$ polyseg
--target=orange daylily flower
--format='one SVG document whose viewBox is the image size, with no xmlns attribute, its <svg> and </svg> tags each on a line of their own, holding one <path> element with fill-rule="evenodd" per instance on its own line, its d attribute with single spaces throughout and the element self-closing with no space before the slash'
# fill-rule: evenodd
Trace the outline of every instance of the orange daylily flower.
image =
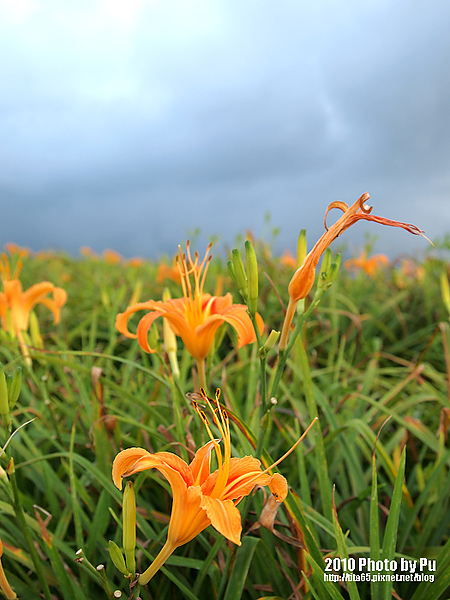
<svg viewBox="0 0 450 600">
<path fill-rule="evenodd" d="M 117 251 L 110 249 L 105 249 L 102 254 L 105 261 L 109 264 L 118 264 L 122 261 L 122 257 Z"/>
<path fill-rule="evenodd" d="M 280 259 L 280 263 L 284 266 L 290 267 L 295 269 L 297 265 L 297 259 L 292 254 L 289 250 L 285 250 L 282 255 Z"/>
<path fill-rule="evenodd" d="M 424 237 L 423 232 L 414 225 L 389 219 L 371 214 L 372 208 L 364 203 L 371 197 L 368 193 L 364 193 L 350 208 L 345 202 L 337 201 L 330 203 L 326 210 L 324 222 L 326 230 L 306 257 L 301 266 L 295 272 L 289 284 L 288 291 L 290 297 L 280 341 L 280 349 L 282 350 L 286 348 L 288 334 L 298 301 L 307 296 L 314 283 L 315 271 L 321 256 L 332 242 L 347 229 L 352 225 L 361 220 L 371 221 L 385 225 L 403 228 L 410 233 Z M 328 227 L 326 222 L 329 211 L 334 208 L 342 210 L 343 214 L 334 224 Z"/>
<path fill-rule="evenodd" d="M 143 265 L 144 263 L 144 259 L 140 257 L 132 257 L 126 261 L 126 264 L 133 267 L 139 267 Z"/>
<path fill-rule="evenodd" d="M 81 252 L 82 256 L 97 259 L 99 258 L 97 253 L 89 247 L 87 246 L 82 246 L 80 249 L 80 254 Z"/>
<path fill-rule="evenodd" d="M 28 256 L 31 254 L 31 250 L 28 248 L 22 247 L 17 244 L 12 242 L 9 242 L 4 244 L 5 249 L 10 255 L 17 254 L 21 256 Z"/>
<path fill-rule="evenodd" d="M 180 275 L 180 271 L 176 263 L 170 266 L 164 263 L 160 263 L 158 267 L 156 279 L 157 283 L 164 283 L 165 279 L 169 279 L 179 284 L 181 278 Z"/>
<path fill-rule="evenodd" d="M 141 471 L 154 468 L 160 471 L 169 482 L 173 495 L 172 509 L 168 532 L 167 541 L 151 565 L 139 578 L 139 583 L 144 586 L 161 567 L 176 548 L 189 542 L 210 525 L 226 538 L 239 546 L 242 528 L 240 513 L 236 507 L 242 498 L 250 494 L 256 485 L 268 486 L 277 502 L 282 502 L 287 496 L 288 488 L 286 479 L 278 473 L 269 476 L 268 472 L 296 448 L 310 429 L 309 427 L 303 435 L 286 454 L 267 469 L 262 470 L 260 461 L 250 455 L 240 458 L 231 458 L 231 441 L 228 415 L 219 403 L 220 389 L 216 391 L 215 400 L 209 398 L 201 388 L 201 399 L 206 403 L 212 414 L 213 421 L 218 429 L 223 442 L 223 450 L 211 430 L 207 416 L 194 399 L 193 406 L 205 425 L 210 441 L 198 450 L 192 462 L 188 464 L 175 454 L 167 452 L 150 453 L 143 448 L 130 448 L 119 453 L 114 460 L 112 472 L 113 481 L 118 488 L 122 489 L 122 479 Z M 218 468 L 211 473 L 210 462 L 212 449 L 216 455 Z"/>
<path fill-rule="evenodd" d="M 149 300 L 128 307 L 125 312 L 118 314 L 116 320 L 116 328 L 125 336 L 137 339 L 143 350 L 149 353 L 156 352 L 148 344 L 148 330 L 158 316 L 167 319 L 174 333 L 182 339 L 186 348 L 196 361 L 201 385 L 205 387 L 204 360 L 212 345 L 216 332 L 222 323 L 228 323 L 237 331 L 239 348 L 256 340 L 255 333 L 245 305 L 233 303 L 231 293 L 224 296 L 213 296 L 203 292 L 203 288 L 207 271 L 211 258 L 209 253 L 212 243 L 208 247 L 203 260 L 200 264 L 197 252 L 192 260 L 188 241 L 187 243 L 187 256 L 179 250 L 177 262 L 184 297 L 162 301 Z M 141 318 L 135 334 L 128 330 L 128 321 L 130 316 L 141 310 L 151 311 Z M 256 315 L 260 333 L 263 329 L 263 322 L 260 315 Z"/>
<path fill-rule="evenodd" d="M 384 254 L 376 254 L 368 257 L 366 252 L 363 251 L 358 258 L 349 259 L 344 262 L 344 267 L 348 270 L 352 269 L 355 270 L 362 269 L 367 275 L 372 276 L 382 267 L 387 265 L 389 261 L 387 256 Z"/>
<path fill-rule="evenodd" d="M 26 346 L 23 335 L 28 329 L 30 314 L 36 304 L 40 303 L 45 305 L 53 314 L 55 325 L 59 322 L 61 308 L 67 300 L 67 294 L 65 290 L 46 281 L 33 285 L 24 292 L 18 276 L 22 267 L 22 261 L 19 259 L 12 274 L 7 256 L 4 253 L 0 259 L 0 273 L 3 284 L 4 292 L 0 292 L 0 316 L 2 328 L 18 339 L 22 352 L 26 354 Z M 48 294 L 52 294 L 53 298 L 49 298 Z"/>
</svg>

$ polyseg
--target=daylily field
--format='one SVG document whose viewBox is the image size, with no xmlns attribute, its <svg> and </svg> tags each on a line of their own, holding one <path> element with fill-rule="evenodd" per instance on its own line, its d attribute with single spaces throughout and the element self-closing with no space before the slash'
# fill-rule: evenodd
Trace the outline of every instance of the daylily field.
<svg viewBox="0 0 450 600">
<path fill-rule="evenodd" d="M 450 418 L 450 302 L 448 242 L 432 246 L 416 226 L 373 215 L 364 195 L 351 206 L 336 201 L 327 208 L 324 234 L 317 242 L 300 233 L 298 247 L 276 255 L 269 242 L 245 236 L 226 252 L 219 242 L 205 249 L 191 239 L 162 260 L 126 259 L 110 249 L 99 255 L 84 247 L 77 259 L 58 252 L 32 252 L 7 243 L 0 264 L 0 598 L 30 600 L 159 599 L 195 599 L 442 600 L 450 597 L 450 451 L 448 437 Z M 372 221 L 374 233 L 383 225 L 395 236 L 416 235 L 423 252 L 420 259 L 404 256 L 393 260 L 364 248 L 359 255 L 341 262 L 339 252 L 358 220 Z"/>
</svg>

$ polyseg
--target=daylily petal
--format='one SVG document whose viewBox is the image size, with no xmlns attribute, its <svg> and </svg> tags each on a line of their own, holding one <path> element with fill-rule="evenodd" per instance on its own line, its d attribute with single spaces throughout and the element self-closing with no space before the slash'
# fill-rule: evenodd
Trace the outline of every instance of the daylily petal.
<svg viewBox="0 0 450 600">
<path fill-rule="evenodd" d="M 123 313 L 119 313 L 116 317 L 115 325 L 119 332 L 128 337 L 133 339 L 137 338 L 137 334 L 130 332 L 128 328 L 128 321 L 131 316 L 135 313 L 142 310 L 158 310 L 163 303 L 159 301 L 150 300 L 150 301 L 135 304 L 127 308 Z"/>
<path fill-rule="evenodd" d="M 151 326 L 156 319 L 164 315 L 164 314 L 159 311 L 155 311 L 147 314 L 140 319 L 137 329 L 137 338 L 139 343 L 143 350 L 149 353 L 153 353 L 157 350 L 150 348 L 148 341 L 148 332 Z"/>
<path fill-rule="evenodd" d="M 246 309 L 245 305 L 232 305 L 221 313 L 213 314 L 206 320 L 204 324 L 197 327 L 196 334 L 203 348 L 208 348 L 212 345 L 212 340 L 219 326 L 224 322 L 230 324 L 236 331 L 238 335 L 238 347 L 240 348 L 256 340 L 254 329 Z M 260 333 L 263 331 L 263 321 L 258 313 L 256 316 Z"/>
<path fill-rule="evenodd" d="M 270 481 L 271 476 L 266 474 L 262 474 L 260 461 L 252 456 L 246 456 L 242 458 L 230 458 L 229 472 L 225 488 L 222 492 L 221 498 L 234 500 L 240 497 L 250 494 L 256 484 L 265 485 Z M 204 495 L 210 495 L 214 489 L 218 474 L 217 469 L 208 477 L 202 486 L 202 491 Z M 259 480 L 254 480 L 256 476 Z"/>
<path fill-rule="evenodd" d="M 173 503 L 168 533 L 168 539 L 174 544 L 180 546 L 190 541 L 212 523 L 207 514 L 201 507 L 202 496 L 200 487 L 196 486 L 189 486 L 183 494 L 174 494 L 173 499 Z"/>
<path fill-rule="evenodd" d="M 133 447 L 122 451 L 117 454 L 113 462 L 112 477 L 114 484 L 120 489 L 122 489 L 122 478 L 132 467 L 139 459 L 150 454 L 147 450 L 137 447 Z"/>
<path fill-rule="evenodd" d="M 252 342 L 256 341 L 256 337 L 253 326 L 247 312 L 246 306 L 242 305 L 233 305 L 221 314 L 225 321 L 234 327 L 238 335 L 238 347 L 240 348 Z M 258 313 L 255 315 L 258 326 L 259 334 L 263 334 L 264 325 L 261 317 Z"/>
<path fill-rule="evenodd" d="M 59 324 L 61 308 L 65 303 L 67 299 L 67 293 L 61 288 L 56 287 L 53 291 L 53 299 L 49 298 L 42 298 L 39 302 L 48 308 L 52 312 L 54 319 L 54 323 Z"/>
<path fill-rule="evenodd" d="M 211 440 L 197 451 L 194 458 L 189 466 L 193 478 L 197 485 L 201 485 L 206 479 L 210 474 L 210 466 L 211 452 L 215 443 Z"/>
<path fill-rule="evenodd" d="M 185 485 L 193 485 L 193 479 L 189 467 L 181 458 L 174 454 L 166 452 L 161 452 L 152 454 L 141 448 L 130 448 L 119 453 L 116 457 L 113 464 L 113 480 L 116 486 L 121 490 L 121 483 L 120 479 L 148 469 L 155 468 L 164 474 L 172 486 L 172 472 L 177 472 Z"/>
<path fill-rule="evenodd" d="M 212 314 L 221 313 L 233 305 L 232 295 L 228 293 L 223 296 L 212 296 L 209 294 L 202 294 L 202 308 L 205 320 Z"/>
<path fill-rule="evenodd" d="M 33 285 L 24 292 L 23 292 L 22 296 L 24 307 L 28 312 L 38 303 L 46 296 L 55 289 L 55 286 L 49 282 L 46 281 Z"/>
<path fill-rule="evenodd" d="M 8 308 L 8 304 L 6 296 L 3 292 L 0 292 L 0 316 L 2 317 L 6 317 L 7 312 Z"/>
<path fill-rule="evenodd" d="M 231 500 L 223 500 L 202 495 L 201 506 L 206 512 L 214 528 L 228 539 L 239 546 L 241 545 L 240 537 L 242 529 L 241 518 L 239 511 Z"/>
</svg>

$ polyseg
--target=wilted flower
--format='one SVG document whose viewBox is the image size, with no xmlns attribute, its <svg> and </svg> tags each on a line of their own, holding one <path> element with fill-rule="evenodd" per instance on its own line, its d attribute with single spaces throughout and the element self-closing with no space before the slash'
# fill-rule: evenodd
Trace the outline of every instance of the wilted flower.
<svg viewBox="0 0 450 600">
<path fill-rule="evenodd" d="M 167 541 L 152 564 L 140 577 L 139 583 L 145 585 L 161 567 L 176 548 L 189 542 L 210 525 L 232 542 L 239 546 L 242 527 L 240 514 L 236 506 L 242 498 L 250 494 L 255 485 L 268 486 L 278 503 L 286 498 L 288 491 L 286 479 L 278 473 L 269 476 L 268 472 L 294 450 L 306 434 L 309 428 L 285 455 L 268 468 L 262 471 L 260 461 L 250 455 L 240 458 L 231 458 L 231 444 L 229 420 L 228 415 L 219 402 L 220 390 L 216 391 L 215 399 L 208 398 L 204 390 L 201 390 L 201 398 L 206 404 L 211 412 L 213 421 L 218 430 L 223 443 L 223 450 L 211 431 L 210 423 L 205 413 L 194 399 L 193 404 L 207 431 L 210 441 L 198 450 L 192 462 L 188 464 L 174 453 L 160 452 L 153 454 L 142 448 L 130 448 L 119 453 L 114 460 L 112 473 L 113 481 L 118 488 L 122 489 L 122 478 L 149 469 L 155 468 L 161 472 L 170 484 L 173 495 L 173 502 Z M 216 455 L 218 468 L 211 473 L 210 469 L 211 453 L 214 449 Z"/>
<path fill-rule="evenodd" d="M 180 337 L 188 351 L 196 360 L 201 385 L 205 386 L 204 360 L 212 345 L 216 332 L 222 323 L 227 322 L 237 331 L 239 348 L 256 340 L 255 333 L 245 305 L 233 304 L 231 293 L 221 296 L 213 296 L 203 292 L 203 288 L 208 267 L 211 257 L 209 253 L 211 243 L 208 247 L 203 261 L 199 264 L 199 258 L 197 252 L 192 260 L 189 243 L 187 241 L 187 257 L 180 249 L 177 263 L 184 297 L 162 301 L 149 300 L 128 307 L 125 312 L 118 314 L 116 320 L 116 328 L 127 337 L 136 338 L 143 350 L 150 353 L 155 352 L 148 343 L 148 331 L 154 321 L 159 317 L 167 319 L 174 333 Z M 141 310 L 150 311 L 139 320 L 136 335 L 128 330 L 128 321 L 130 316 Z M 261 333 L 264 325 L 260 315 L 256 316 Z"/>
<path fill-rule="evenodd" d="M 366 192 L 350 208 L 345 202 L 337 201 L 330 203 L 326 210 L 324 223 L 326 231 L 307 255 L 301 266 L 295 272 L 289 284 L 289 301 L 280 341 L 280 349 L 282 350 L 286 347 L 288 334 L 298 301 L 307 296 L 314 283 L 315 271 L 321 256 L 332 242 L 347 229 L 352 225 L 361 220 L 371 221 L 385 225 L 403 228 L 410 233 L 423 236 L 423 232 L 414 225 L 377 216 L 371 214 L 372 208 L 363 203 L 371 197 Z M 328 212 L 334 208 L 342 210 L 343 214 L 335 223 L 328 228 L 326 223 Z"/>
</svg>

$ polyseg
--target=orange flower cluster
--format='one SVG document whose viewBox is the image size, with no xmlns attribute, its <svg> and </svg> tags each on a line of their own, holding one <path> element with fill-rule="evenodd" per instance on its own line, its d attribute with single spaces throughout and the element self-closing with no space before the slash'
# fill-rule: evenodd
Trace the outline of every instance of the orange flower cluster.
<svg viewBox="0 0 450 600">
<path fill-rule="evenodd" d="M 344 267 L 348 270 L 361 270 L 365 273 L 370 277 L 374 276 L 376 272 L 380 270 L 382 267 L 387 265 L 389 261 L 387 256 L 384 254 L 376 254 L 368 257 L 366 252 L 363 251 L 359 257 L 351 259 L 345 260 Z"/>
</svg>

